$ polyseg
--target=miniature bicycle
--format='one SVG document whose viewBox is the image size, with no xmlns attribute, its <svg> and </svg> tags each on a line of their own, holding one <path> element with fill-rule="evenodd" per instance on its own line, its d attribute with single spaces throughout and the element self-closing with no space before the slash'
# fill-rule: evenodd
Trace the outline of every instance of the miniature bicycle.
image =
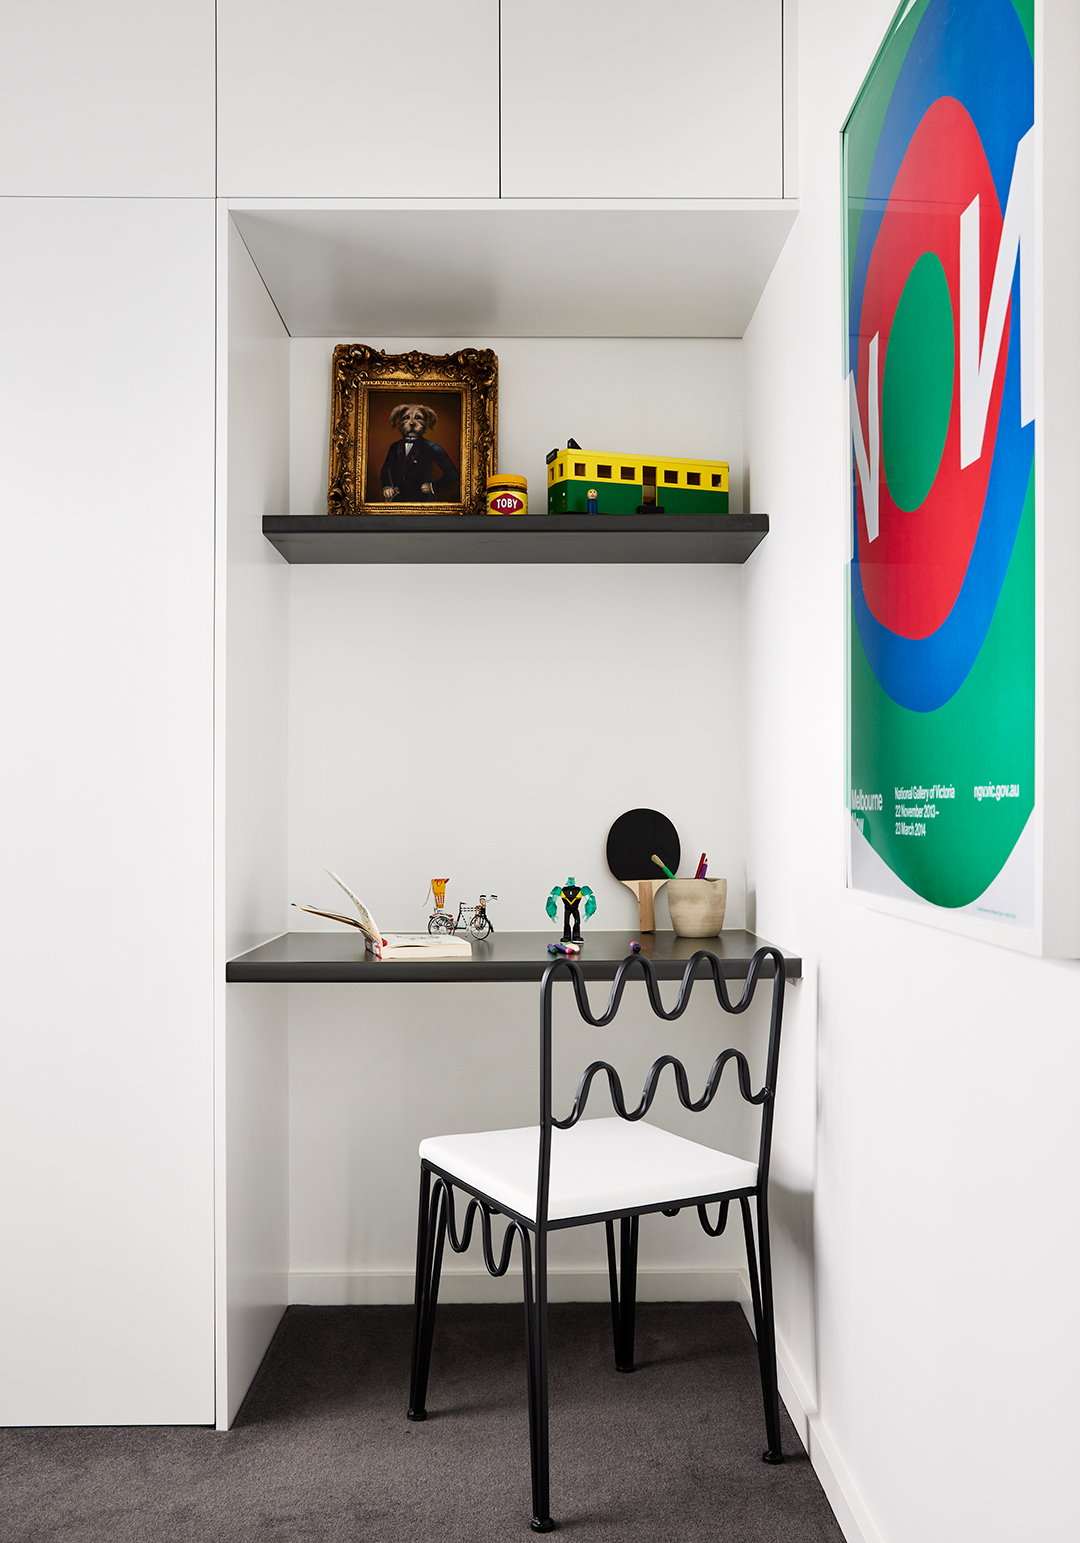
<svg viewBox="0 0 1080 1543">
<path fill-rule="evenodd" d="M 466 931 L 478 940 L 482 940 L 494 932 L 494 927 L 487 914 L 486 906 L 499 897 L 494 894 L 487 896 L 481 894 L 476 906 L 466 906 L 464 902 L 460 903 L 456 919 L 452 918 L 449 912 L 440 907 L 428 918 L 428 932 L 432 934 L 441 933 L 451 934 L 460 930 Z"/>
</svg>

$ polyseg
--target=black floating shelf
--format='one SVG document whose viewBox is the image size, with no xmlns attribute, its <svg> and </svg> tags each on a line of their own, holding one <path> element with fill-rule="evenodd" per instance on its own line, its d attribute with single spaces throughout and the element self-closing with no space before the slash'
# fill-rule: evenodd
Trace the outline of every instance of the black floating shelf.
<svg viewBox="0 0 1080 1543">
<path fill-rule="evenodd" d="M 328 516 L 264 515 L 263 533 L 289 563 L 744 563 L 768 532 L 770 519 L 763 514 L 542 515 L 518 516 L 392 515 Z"/>
<path fill-rule="evenodd" d="M 288 982 L 297 983 L 360 982 L 539 981 L 552 961 L 546 946 L 560 935 L 556 928 L 541 932 L 496 932 L 482 942 L 472 941 L 472 958 L 422 961 L 377 960 L 365 952 L 363 941 L 352 928 L 337 932 L 306 931 L 285 933 L 226 963 L 227 982 Z M 706 940 L 678 938 L 673 932 L 597 932 L 586 926 L 581 953 L 575 957 L 588 981 L 610 981 L 629 952 L 631 939 L 639 939 L 642 953 L 653 961 L 659 980 L 680 980 L 690 957 L 701 948 L 719 956 L 726 979 L 745 980 L 753 953 L 766 941 L 749 932 L 732 928 Z M 785 978 L 792 981 L 802 977 L 802 957 L 783 951 Z M 763 973 L 771 977 L 773 966 L 769 960 Z M 631 980 L 640 980 L 643 972 L 632 970 Z M 702 977 L 709 972 L 700 964 L 696 973 Z"/>
</svg>

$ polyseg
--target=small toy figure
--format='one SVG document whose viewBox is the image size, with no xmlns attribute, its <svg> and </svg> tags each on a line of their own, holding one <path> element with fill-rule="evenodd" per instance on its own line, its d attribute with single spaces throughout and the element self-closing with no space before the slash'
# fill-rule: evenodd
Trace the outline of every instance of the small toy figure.
<svg viewBox="0 0 1080 1543">
<path fill-rule="evenodd" d="M 546 902 L 546 908 L 549 918 L 554 921 L 557 914 L 557 902 L 561 900 L 564 907 L 564 923 L 562 943 L 581 942 L 580 902 L 585 898 L 585 921 L 589 920 L 596 910 L 596 899 L 590 887 L 577 885 L 574 877 L 570 876 L 564 885 L 553 888 Z"/>
<path fill-rule="evenodd" d="M 586 511 L 589 515 L 598 513 L 598 494 L 596 488 L 589 488 L 587 491 L 587 504 Z"/>
</svg>

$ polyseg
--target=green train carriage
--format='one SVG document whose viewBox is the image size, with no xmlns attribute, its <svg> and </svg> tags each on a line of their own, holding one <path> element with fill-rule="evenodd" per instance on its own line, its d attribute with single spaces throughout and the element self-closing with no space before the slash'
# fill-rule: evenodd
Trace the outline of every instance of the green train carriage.
<svg viewBox="0 0 1080 1543">
<path fill-rule="evenodd" d="M 729 467 L 727 462 L 673 458 L 647 458 L 570 448 L 548 454 L 548 514 L 586 513 L 588 492 L 595 489 L 599 514 L 649 513 L 728 513 Z"/>
</svg>

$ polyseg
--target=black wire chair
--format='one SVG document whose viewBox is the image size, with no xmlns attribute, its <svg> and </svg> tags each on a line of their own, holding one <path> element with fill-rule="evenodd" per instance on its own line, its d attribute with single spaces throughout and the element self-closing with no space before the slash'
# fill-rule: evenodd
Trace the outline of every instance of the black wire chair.
<svg viewBox="0 0 1080 1543">
<path fill-rule="evenodd" d="M 561 957 L 544 973 L 540 997 L 540 1123 L 527 1129 L 431 1138 L 422 1142 L 413 1347 L 409 1420 L 424 1420 L 433 1333 L 445 1240 L 459 1253 L 468 1249 L 478 1215 L 485 1267 L 496 1278 L 507 1272 L 516 1236 L 521 1246 L 525 1303 L 534 1532 L 553 1530 L 549 1502 L 547 1266 L 548 1233 L 603 1220 L 606 1228 L 616 1367 L 633 1371 L 639 1217 L 656 1211 L 670 1217 L 693 1205 L 706 1234 L 718 1237 L 725 1229 L 732 1200 L 741 1210 L 759 1358 L 767 1436 L 766 1463 L 782 1463 L 767 1203 L 767 1189 L 784 994 L 784 960 L 778 948 L 762 947 L 753 956 L 740 1000 L 731 1003 L 718 957 L 702 949 L 687 962 L 675 1007 L 664 1010 L 652 961 L 634 954 L 619 964 L 604 1014 L 592 1014 L 580 964 Z M 609 1025 L 617 1014 L 629 971 L 640 965 L 654 1014 L 668 1022 L 679 1018 L 688 1006 L 698 965 L 707 966 L 722 1011 L 735 1015 L 747 1010 L 766 965 L 772 963 L 771 1023 L 764 1085 L 753 1093 L 747 1058 L 731 1047 L 716 1056 L 701 1097 L 692 1099 L 683 1063 L 665 1054 L 650 1067 L 639 1104 L 628 1111 L 617 1071 L 606 1061 L 595 1061 L 583 1072 L 570 1113 L 560 1120 L 552 1112 L 552 987 L 560 971 L 570 975 L 580 1016 L 594 1028 Z M 680 1102 L 693 1113 L 709 1109 L 729 1060 L 735 1063 L 742 1098 L 762 1111 L 756 1164 L 684 1139 L 645 1122 L 664 1068 L 671 1065 Z M 581 1121 L 594 1079 L 605 1073 L 616 1117 Z M 496 1259 L 491 1222 L 499 1215 L 508 1222 Z M 470 1196 L 460 1229 L 455 1210 L 455 1188 Z M 715 1225 L 705 1208 L 720 1203 Z M 614 1220 L 621 1222 L 617 1262 Z M 757 1247 L 755 1241 L 751 1201 L 757 1213 Z"/>
</svg>

